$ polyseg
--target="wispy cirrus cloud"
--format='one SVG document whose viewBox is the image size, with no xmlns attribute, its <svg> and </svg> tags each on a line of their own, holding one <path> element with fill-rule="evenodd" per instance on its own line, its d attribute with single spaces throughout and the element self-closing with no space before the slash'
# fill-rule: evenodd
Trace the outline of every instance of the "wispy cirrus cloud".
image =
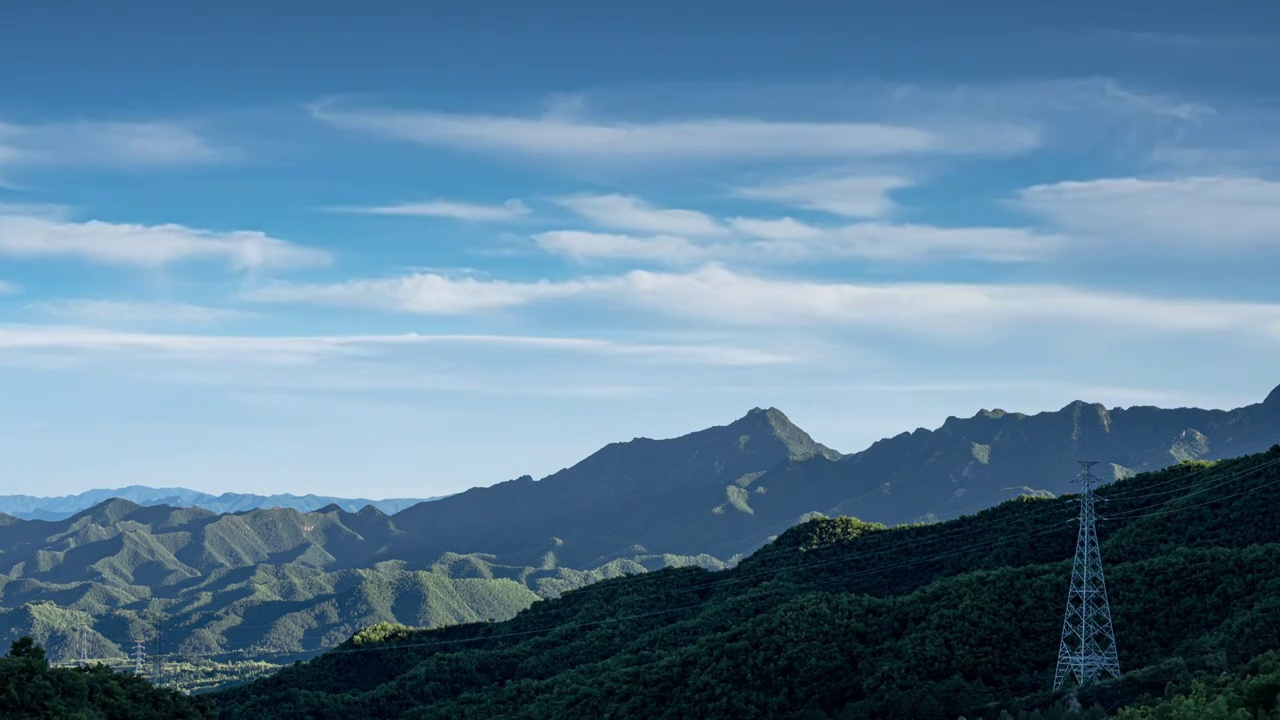
<svg viewBox="0 0 1280 720">
<path fill-rule="evenodd" d="M 360 279 L 324 284 L 301 284 L 279 281 L 246 291 L 242 296 L 248 300 L 271 303 L 302 303 L 330 306 L 347 306 L 435 315 L 462 315 L 524 306 L 535 302 L 578 295 L 586 288 L 586 283 L 575 281 L 553 282 L 516 282 L 452 276 L 435 273 L 417 273 L 398 277 Z"/>
<path fill-rule="evenodd" d="M 928 225 L 869 221 L 838 225 L 813 225 L 788 216 L 780 218 L 734 217 L 720 219 L 699 211 L 656 207 L 636 196 L 612 195 L 577 195 L 557 200 L 594 225 L 610 229 L 606 232 L 580 229 L 546 231 L 533 236 L 534 242 L 545 251 L 578 260 L 632 260 L 681 266 L 709 260 L 732 262 L 802 262 L 827 259 L 850 258 L 899 262 L 917 262 L 927 260 L 971 259 L 1002 263 L 1031 261 L 1051 257 L 1063 248 L 1062 236 L 1015 227 L 941 227 Z M 783 193 L 778 197 L 799 198 L 825 194 L 833 204 L 859 202 L 838 192 L 848 178 L 827 179 L 808 184 L 778 185 L 796 194 Z M 843 206 L 843 213 L 855 214 L 853 206 Z M 620 234 L 613 229 L 633 231 Z"/>
<path fill-rule="evenodd" d="M 511 199 L 499 204 L 478 204 L 436 199 L 427 201 L 380 206 L 344 206 L 325 208 L 332 212 L 339 212 L 372 215 L 426 217 L 434 217 L 468 221 L 510 221 L 526 216 L 531 212 L 530 208 L 519 199 Z"/>
<path fill-rule="evenodd" d="M 715 237 L 727 235 L 727 230 L 719 221 L 703 212 L 683 209 L 658 208 L 636 196 L 615 194 L 601 195 L 582 194 L 556 198 L 556 202 L 596 225 L 606 228 L 671 235 L 701 237 Z"/>
<path fill-rule="evenodd" d="M 647 121 L 595 120 L 578 116 L 580 105 L 534 117 L 465 114 L 383 107 L 359 107 L 324 99 L 309 106 L 314 117 L 331 125 L 425 145 L 541 157 L 596 161 L 704 161 L 735 159 L 769 159 L 878 157 L 940 153 L 960 155 L 1023 152 L 1039 145 L 1036 128 L 1008 123 L 962 124 L 952 129 L 879 122 L 787 121 L 748 116 L 685 118 Z"/>
<path fill-rule="evenodd" d="M 522 115 L 447 112 L 323 99 L 308 106 L 314 118 L 333 126 L 425 146 L 574 162 L 681 165 L 718 162 L 834 161 L 847 168 L 849 160 L 894 160 L 896 165 L 950 157 L 1020 155 L 1048 145 L 1123 153 L 1140 153 L 1184 135 L 1218 112 L 1210 105 L 1135 87 L 1108 76 L 1039 81 L 953 85 L 869 81 L 799 86 L 752 86 L 750 94 L 697 86 L 682 91 L 689 97 L 709 95 L 724 100 L 703 107 L 733 107 L 731 112 L 637 119 L 626 111 L 640 99 L 623 100 L 609 116 L 589 114 L 584 96 L 555 104 L 549 113 Z M 869 213 L 883 205 L 835 205 L 838 213 Z M 806 106 L 816 108 L 813 120 L 793 120 Z M 778 106 L 792 110 L 786 120 L 769 117 Z M 818 204 L 833 205 L 815 194 Z M 862 193 L 874 201 L 873 191 Z"/>
<path fill-rule="evenodd" d="M 103 325 L 202 325 L 222 323 L 252 317 L 253 313 L 229 308 L 212 307 L 183 303 L 157 302 L 139 302 L 98 299 L 62 299 L 36 302 L 26 305 L 24 309 L 46 316 L 73 323 Z"/>
<path fill-rule="evenodd" d="M 911 261 L 969 259 L 1003 263 L 1019 263 L 1049 258 L 1062 251 L 1066 240 L 1058 235 L 1013 227 L 941 227 L 928 225 L 867 222 L 831 227 L 807 225 L 791 218 L 765 222 L 743 218 L 735 218 L 730 221 L 735 230 L 761 240 L 748 246 L 749 252 L 777 260 L 797 261 L 844 257 L 903 262 Z"/>
<path fill-rule="evenodd" d="M 909 186 L 911 182 L 907 178 L 890 175 L 823 174 L 806 177 L 787 178 L 760 185 L 737 188 L 734 192 L 737 196 L 749 199 L 762 200 L 804 209 L 819 211 L 852 218 L 879 218 L 888 215 L 895 206 L 889 195 L 893 190 Z"/>
<path fill-rule="evenodd" d="M 17 283 L 0 279 L 0 295 L 8 295 L 19 294 L 23 291 L 23 287 Z"/>
<path fill-rule="evenodd" d="M 526 283 L 464 279 L 427 274 L 326 285 L 283 285 L 248 296 L 262 301 L 343 305 L 426 314 L 469 314 L 534 305 L 552 298 L 594 303 L 607 302 L 638 311 L 720 326 L 765 327 L 819 326 L 861 328 L 938 337 L 986 337 L 1011 331 L 1067 323 L 1120 327 L 1132 332 L 1198 333 L 1215 332 L 1242 334 L 1280 340 L 1280 305 L 1133 295 L 1062 286 L 943 283 L 842 283 L 752 276 L 711 265 L 686 273 L 659 273 L 637 270 L 621 275 Z"/>
<path fill-rule="evenodd" d="M 1072 181 L 1038 185 L 1022 190 L 1017 199 L 1018 205 L 1051 221 L 1057 228 L 1082 240 L 1122 241 L 1124 247 L 1160 247 L 1215 252 L 1249 249 L 1280 250 L 1280 182 L 1256 177 L 1213 176 L 1169 179 L 1112 178 L 1086 181 Z"/>
<path fill-rule="evenodd" d="M 106 264 L 158 267 L 185 262 L 206 261 L 221 262 L 240 270 L 264 268 L 313 267 L 330 264 L 332 258 L 327 251 L 298 245 L 255 231 L 218 232 L 175 224 L 149 225 L 115 223 L 92 220 L 77 222 L 30 214 L 5 214 L 0 211 L 0 256 L 20 258 L 66 258 Z"/>
<path fill-rule="evenodd" d="M 580 261 L 605 259 L 616 260 L 622 259 L 648 261 L 663 264 L 686 264 L 706 259 L 712 254 L 713 248 L 694 243 L 683 237 L 673 235 L 639 236 L 574 230 L 542 232 L 534 236 L 536 244 L 547 252 Z"/>
<path fill-rule="evenodd" d="M 302 362 L 335 355 L 358 356 L 390 350 L 433 345 L 481 348 L 485 347 L 637 357 L 664 363 L 689 363 L 719 365 L 769 365 L 795 362 L 797 358 L 790 354 L 729 345 L 639 343 L 596 338 L 504 335 L 420 334 L 305 336 L 204 335 L 127 332 L 79 326 L 0 325 L 0 351 L 87 351 L 140 352 L 169 357 L 203 360 L 234 358 L 251 362 Z"/>
<path fill-rule="evenodd" d="M 228 160 L 239 156 L 239 150 L 216 143 L 191 124 L 164 122 L 69 121 L 31 124 L 0 123 L 0 167 L 42 165 L 143 167 L 203 164 Z"/>
<path fill-rule="evenodd" d="M 727 222 L 736 235 L 729 239 L 706 242 L 674 235 L 631 235 L 581 231 L 550 231 L 533 236 L 537 245 L 545 251 L 578 260 L 632 260 L 671 265 L 683 265 L 710 260 L 753 264 L 796 263 L 847 258 L 894 262 L 915 262 L 969 259 L 1002 263 L 1021 263 L 1053 257 L 1066 245 L 1061 236 L 1018 228 L 956 228 L 871 222 L 832 227 L 812 226 L 788 217 L 780 219 L 732 218 Z"/>
<path fill-rule="evenodd" d="M 789 216 L 779 218 L 732 217 L 726 221 L 734 231 L 743 236 L 778 242 L 805 242 L 821 237 L 824 230 Z"/>
</svg>

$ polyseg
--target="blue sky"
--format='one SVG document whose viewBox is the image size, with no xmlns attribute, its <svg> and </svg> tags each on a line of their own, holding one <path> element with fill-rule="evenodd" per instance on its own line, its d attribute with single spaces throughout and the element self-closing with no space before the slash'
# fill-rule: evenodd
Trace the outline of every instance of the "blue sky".
<svg viewBox="0 0 1280 720">
<path fill-rule="evenodd" d="M 672 436 L 735 419 L 754 406 L 778 406 L 821 441 L 848 453 L 882 437 L 993 407 L 1035 413 L 1081 399 L 1106 403 L 1231 407 L 1258 401 L 1280 381 L 1280 138 L 1280 15 L 1270 3 L 1237 3 L 1228 15 L 1201 3 L 1076 3 L 1051 9 L 1019 3 L 643 3 L 467 3 L 448 9 L 416 3 L 257 5 L 45 2 L 10 11 L 0 29 L 0 435 L 5 493 L 57 494 L 136 483 L 241 491 L 420 497 L 561 469 L 611 441 Z"/>
</svg>

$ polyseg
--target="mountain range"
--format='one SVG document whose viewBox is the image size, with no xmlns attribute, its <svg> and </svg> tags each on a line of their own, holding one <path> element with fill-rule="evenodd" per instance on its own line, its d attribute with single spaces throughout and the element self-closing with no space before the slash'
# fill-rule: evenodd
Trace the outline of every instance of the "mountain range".
<svg viewBox="0 0 1280 720">
<path fill-rule="evenodd" d="M 853 516 L 891 524 L 956 517 L 1022 494 L 1059 494 L 1070 490 L 1079 458 L 1100 461 L 1099 472 L 1109 481 L 1186 460 L 1226 458 L 1263 450 L 1280 439 L 1280 387 L 1262 402 L 1234 410 L 1116 408 L 1076 401 L 1057 411 L 1027 414 L 985 409 L 968 418 L 949 417 L 937 430 L 918 429 L 877 442 L 862 452 L 845 455 L 819 444 L 776 409 L 754 409 L 734 423 L 667 440 L 637 439 L 607 446 L 574 466 L 537 481 L 527 476 L 490 487 L 472 489 L 437 502 L 410 507 L 395 516 L 399 526 L 432 529 L 411 538 L 427 556 L 461 548 L 529 562 L 553 542 L 563 547 L 556 553 L 574 563 L 589 563 L 635 549 L 680 555 L 705 553 L 726 559 L 752 551 L 811 512 Z"/>
<path fill-rule="evenodd" d="M 290 508 L 304 512 L 309 512 L 331 504 L 351 512 L 357 512 L 369 504 L 385 513 L 392 514 L 418 503 L 439 499 L 444 496 L 425 498 L 398 498 L 379 500 L 341 498 L 312 495 L 275 494 L 269 496 L 228 492 L 218 495 L 178 487 L 162 488 L 135 485 L 116 489 L 95 489 L 72 495 L 49 497 L 40 497 L 25 495 L 0 495 L 0 512 L 20 519 L 61 520 L 111 499 L 124 499 L 143 506 L 199 507 L 218 513 L 238 512 L 261 508 Z"/>
<path fill-rule="evenodd" d="M 0 637 L 34 636 L 56 658 L 70 652 L 78 627 L 89 624 L 95 657 L 120 657 L 133 639 L 155 635 L 156 617 L 164 617 L 164 652 L 190 657 L 287 661 L 332 647 L 363 627 L 383 621 L 428 627 L 511 617 L 534 602 L 603 579 L 673 566 L 730 567 L 798 522 L 820 515 L 849 515 L 889 525 L 956 518 L 1020 495 L 1051 497 L 1071 490 L 1078 458 L 1097 460 L 1105 479 L 1115 479 L 1189 460 L 1216 459 L 1260 451 L 1280 440 L 1279 387 L 1262 402 L 1233 410 L 1115 408 L 1079 402 L 1033 416 L 991 409 L 883 440 L 858 453 L 844 455 L 813 440 L 776 409 L 754 409 L 732 423 L 665 440 L 640 439 L 608 445 L 579 463 L 538 481 L 526 477 L 411 506 L 391 515 L 368 505 L 356 511 L 333 504 L 305 512 L 285 507 L 218 513 L 199 507 L 145 506 L 115 498 L 61 520 L 43 521 L 0 515 Z"/>
<path fill-rule="evenodd" d="M 313 717 L 448 719 L 697 718 L 732 720 L 894 718 L 926 720 L 1086 720 L 1117 716 L 1125 720 L 1280 718 L 1280 444 L 1268 452 L 1215 463 L 1193 462 L 1119 481 L 1099 491 L 1108 519 L 1099 529 L 1121 677 L 1052 690 L 1076 534 L 1077 504 L 1026 496 L 950 522 L 892 528 L 847 517 L 813 519 L 791 529 L 732 569 L 715 574 L 688 567 L 611 580 L 536 604 L 509 621 L 428 630 L 376 625 L 315 660 L 212 696 L 226 720 Z"/>
</svg>

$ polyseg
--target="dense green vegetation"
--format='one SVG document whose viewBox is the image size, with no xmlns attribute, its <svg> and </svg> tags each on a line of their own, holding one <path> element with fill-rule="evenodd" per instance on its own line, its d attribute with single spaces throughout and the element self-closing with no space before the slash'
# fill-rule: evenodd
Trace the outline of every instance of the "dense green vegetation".
<svg viewBox="0 0 1280 720">
<path fill-rule="evenodd" d="M 1100 528 L 1124 676 L 1057 696 L 1049 692 L 1075 535 L 1074 508 L 1060 499 L 1023 498 L 953 521 L 892 528 L 848 518 L 817 518 L 794 528 L 729 571 L 682 568 L 610 580 L 538 603 L 504 623 L 476 623 L 428 631 L 383 625 L 357 635 L 328 654 L 217 696 L 224 718 L 679 718 L 1058 718 L 1077 705 L 1086 711 L 1070 717 L 1187 718 L 1266 718 L 1277 709 L 1277 655 L 1280 644 L 1280 445 L 1267 453 L 1216 463 L 1192 462 L 1113 483 L 1101 492 L 1108 521 Z"/>
<path fill-rule="evenodd" d="M 121 664 L 135 639 L 145 641 L 152 653 L 165 655 L 177 682 L 194 691 L 215 682 L 239 680 L 261 670 L 262 663 L 285 664 L 336 645 L 363 627 L 386 621 L 430 627 L 509 617 L 541 597 L 616 575 L 685 562 L 721 566 L 712 559 L 639 555 L 607 561 L 589 569 L 562 568 L 550 552 L 536 568 L 502 565 L 490 556 L 445 553 L 423 568 L 405 560 L 377 559 L 400 532 L 391 519 L 372 509 L 355 515 L 336 509 L 308 514 L 282 509 L 219 516 L 197 508 L 140 507 L 124 501 L 113 501 L 66 521 L 14 523 L 0 529 L 0 639 L 30 635 L 48 647 L 52 661 L 64 662 L 76 658 L 81 626 L 87 626 L 89 658 L 109 664 Z"/>
<path fill-rule="evenodd" d="M 1058 411 L 1029 416 L 992 410 L 883 441 L 847 457 L 816 442 L 775 409 L 755 409 L 734 423 L 667 440 L 638 439 L 609 445 L 587 459 L 537 482 L 528 477 L 417 505 L 390 517 L 372 506 L 353 513 L 335 505 L 310 512 L 282 508 L 218 514 L 199 508 L 145 507 L 115 499 L 61 521 L 24 521 L 0 514 L 0 642 L 30 635 L 49 648 L 51 659 L 70 660 L 80 626 L 88 625 L 91 658 L 121 662 L 129 645 L 139 638 L 181 668 L 184 687 L 198 689 L 312 656 L 379 622 L 431 627 L 509 618 L 538 600 L 608 578 L 671 567 L 725 568 L 813 513 L 856 516 L 889 524 L 955 517 L 1015 496 L 1053 497 L 1068 487 L 1076 456 L 1092 456 L 1116 477 L 1190 458 L 1217 457 L 1280 439 L 1280 390 L 1263 403 L 1232 411 L 1142 408 L 1115 411 L 1076 402 Z"/>
<path fill-rule="evenodd" d="M 10 652 L 0 660 L 0 718 L 31 720 L 194 720 L 217 717 L 216 707 L 207 698 L 189 697 L 175 690 L 156 687 L 146 680 L 129 673 L 116 672 L 103 665 L 69 668 L 52 668 L 45 657 L 45 650 L 30 638 L 22 638 L 13 643 Z"/>
</svg>

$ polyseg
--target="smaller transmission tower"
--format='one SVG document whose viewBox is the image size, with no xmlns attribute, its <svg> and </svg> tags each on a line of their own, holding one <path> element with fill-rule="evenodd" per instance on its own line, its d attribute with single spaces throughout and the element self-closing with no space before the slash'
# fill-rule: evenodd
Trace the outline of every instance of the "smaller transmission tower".
<svg viewBox="0 0 1280 720">
<path fill-rule="evenodd" d="M 79 627 L 77 641 L 77 661 L 80 666 L 87 666 L 89 658 L 89 628 L 88 624 L 83 624 Z"/>
<path fill-rule="evenodd" d="M 133 653 L 133 658 L 135 663 L 134 672 L 139 676 L 143 675 L 146 667 L 146 655 L 144 643 L 140 640 L 135 641 L 135 649 Z"/>
<path fill-rule="evenodd" d="M 1074 677 L 1079 686 L 1098 681 L 1103 674 L 1118 678 L 1120 674 L 1113 628 L 1097 536 L 1093 489 L 1097 480 L 1092 474 L 1093 461 L 1080 461 L 1083 470 L 1076 480 L 1083 488 L 1080 504 L 1078 537 L 1053 689 L 1058 690 L 1069 677 Z"/>
<path fill-rule="evenodd" d="M 164 622 L 166 618 L 163 614 L 156 615 L 156 629 L 155 666 L 154 671 L 156 684 L 163 684 L 165 680 L 165 666 L 163 650 L 163 642 Z"/>
</svg>

